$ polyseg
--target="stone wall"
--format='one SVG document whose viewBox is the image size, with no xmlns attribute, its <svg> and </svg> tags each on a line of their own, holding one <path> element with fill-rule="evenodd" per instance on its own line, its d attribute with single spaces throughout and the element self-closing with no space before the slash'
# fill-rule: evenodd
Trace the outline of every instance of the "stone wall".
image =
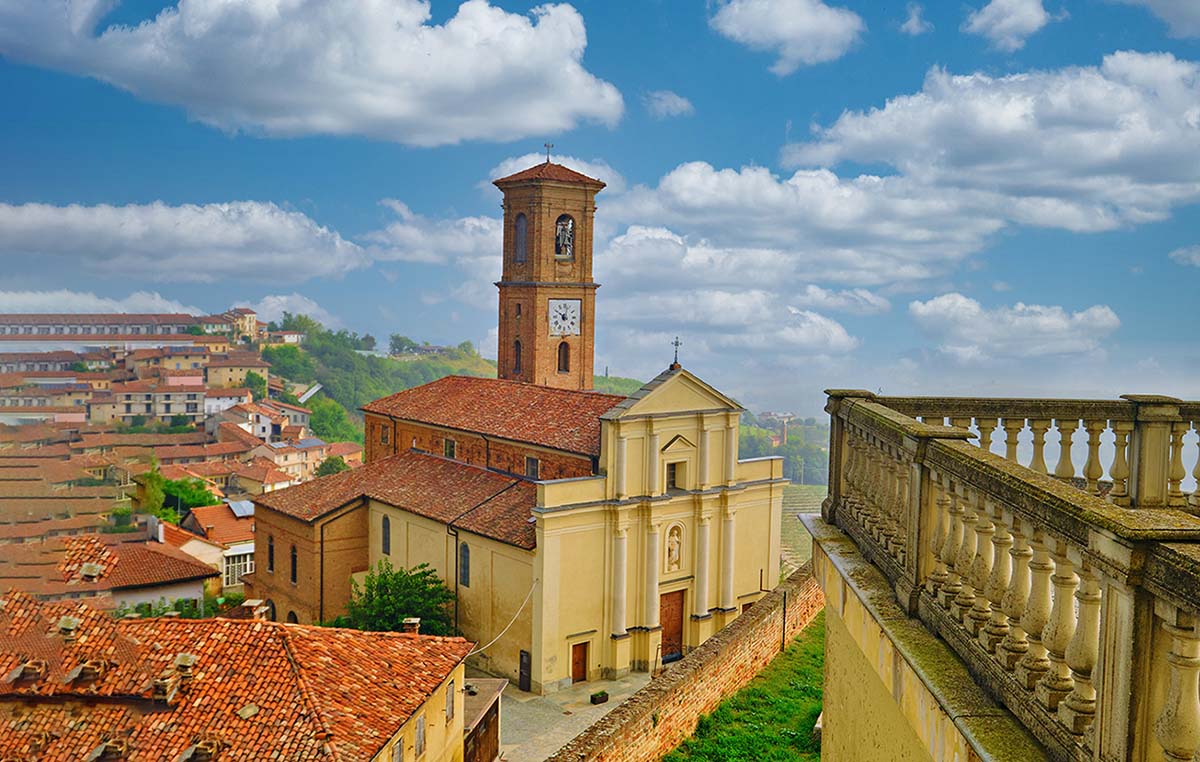
<svg viewBox="0 0 1200 762">
<path fill-rule="evenodd" d="M 807 564 L 729 625 L 584 732 L 548 759 L 553 762 L 658 760 L 692 734 L 700 717 L 713 711 L 721 701 L 744 686 L 781 651 L 781 646 L 801 632 L 824 606 L 824 595 Z"/>
</svg>

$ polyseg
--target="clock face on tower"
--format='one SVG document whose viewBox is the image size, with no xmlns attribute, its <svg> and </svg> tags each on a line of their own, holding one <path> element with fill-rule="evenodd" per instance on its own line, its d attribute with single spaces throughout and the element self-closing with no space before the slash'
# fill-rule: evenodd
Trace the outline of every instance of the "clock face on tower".
<svg viewBox="0 0 1200 762">
<path fill-rule="evenodd" d="M 581 300 L 551 299 L 548 302 L 548 318 L 550 335 L 557 336 L 579 335 L 581 327 Z"/>
</svg>

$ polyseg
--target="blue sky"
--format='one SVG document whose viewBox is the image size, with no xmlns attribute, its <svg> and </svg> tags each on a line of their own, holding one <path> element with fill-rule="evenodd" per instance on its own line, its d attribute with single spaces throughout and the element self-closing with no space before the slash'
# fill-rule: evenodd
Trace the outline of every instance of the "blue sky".
<svg viewBox="0 0 1200 762">
<path fill-rule="evenodd" d="M 648 379 L 670 360 L 669 338 L 682 336 L 684 364 L 752 407 L 818 412 L 824 386 L 856 386 L 900 393 L 1111 395 L 1135 391 L 1200 395 L 1194 300 L 1200 271 L 1200 5 L 1189 0 L 969 0 L 963 4 L 794 0 L 531 3 L 275 0 L 155 2 L 0 0 L 0 264 L 0 311 L 222 308 L 237 304 L 315 312 L 330 322 L 381 337 L 395 331 L 437 343 L 470 339 L 494 353 L 495 281 L 499 271 L 499 195 L 486 180 L 529 163 L 549 139 L 557 159 L 608 181 L 597 217 L 598 368 Z"/>
</svg>

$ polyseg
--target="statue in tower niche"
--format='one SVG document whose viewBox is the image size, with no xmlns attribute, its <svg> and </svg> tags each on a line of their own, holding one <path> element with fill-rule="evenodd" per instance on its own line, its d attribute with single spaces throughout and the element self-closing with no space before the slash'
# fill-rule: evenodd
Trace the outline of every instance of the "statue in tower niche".
<svg viewBox="0 0 1200 762">
<path fill-rule="evenodd" d="M 556 257 L 564 259 L 572 259 L 574 251 L 574 219 L 568 215 L 561 215 L 556 222 L 555 253 Z"/>
<path fill-rule="evenodd" d="M 668 532 L 667 545 L 667 563 L 668 571 L 675 571 L 679 570 L 681 566 L 682 536 L 682 529 L 678 526 L 672 526 Z"/>
</svg>

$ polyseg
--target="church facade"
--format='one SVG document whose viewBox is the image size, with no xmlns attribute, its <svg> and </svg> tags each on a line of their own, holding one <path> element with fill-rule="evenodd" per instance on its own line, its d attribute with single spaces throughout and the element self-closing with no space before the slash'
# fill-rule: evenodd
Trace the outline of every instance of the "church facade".
<svg viewBox="0 0 1200 762">
<path fill-rule="evenodd" d="M 386 559 L 395 567 L 429 563 L 456 593 L 455 620 L 463 635 L 477 642 L 474 664 L 534 692 L 551 692 L 580 681 L 655 669 L 698 646 L 779 581 L 783 470 L 779 458 L 740 460 L 737 447 L 741 406 L 675 363 L 629 398 L 591 392 L 595 291 L 591 270 L 591 228 L 599 182 L 549 162 L 495 182 L 505 194 L 505 250 L 500 292 L 498 379 L 448 377 L 366 405 L 366 466 L 256 498 L 256 571 L 247 581 L 250 596 L 264 599 L 277 618 L 304 622 L 331 619 L 345 609 L 352 577 Z"/>
</svg>

